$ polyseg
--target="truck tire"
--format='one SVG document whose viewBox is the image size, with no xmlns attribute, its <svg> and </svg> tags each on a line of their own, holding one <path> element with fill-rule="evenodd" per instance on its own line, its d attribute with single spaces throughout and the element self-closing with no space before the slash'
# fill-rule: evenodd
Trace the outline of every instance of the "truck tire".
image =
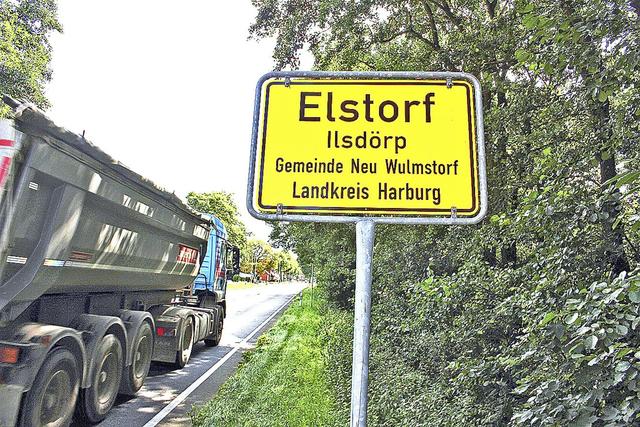
<svg viewBox="0 0 640 427">
<path fill-rule="evenodd" d="M 149 323 L 145 321 L 141 323 L 134 340 L 132 349 L 133 355 L 133 359 L 131 365 L 124 368 L 120 388 L 120 393 L 130 396 L 135 395 L 137 391 L 141 388 L 148 374 L 151 362 L 153 351 L 153 332 Z"/>
<path fill-rule="evenodd" d="M 217 307 L 216 311 L 217 313 L 217 323 L 213 334 L 210 336 L 204 339 L 205 345 L 209 347 L 213 347 L 218 345 L 221 339 L 224 323 L 224 312 L 221 307 Z"/>
<path fill-rule="evenodd" d="M 190 316 L 186 318 L 184 327 L 182 329 L 180 338 L 179 343 L 179 348 L 176 353 L 176 358 L 174 363 L 175 367 L 179 369 L 184 367 L 188 362 L 190 358 L 191 352 L 193 347 L 194 335 L 194 329 L 193 320 Z"/>
<path fill-rule="evenodd" d="M 94 368 L 92 376 L 89 380 L 89 387 L 81 391 L 78 407 L 77 406 L 78 414 L 83 420 L 93 424 L 103 420 L 113 405 L 117 396 L 122 375 L 123 365 L 123 351 L 121 343 L 115 335 L 111 334 L 107 334 L 102 339 L 97 349 L 95 357 L 93 360 Z"/>
<path fill-rule="evenodd" d="M 20 425 L 25 427 L 34 426 L 67 427 L 71 422 L 79 390 L 80 378 L 78 363 L 74 355 L 67 348 L 57 347 L 49 354 L 41 367 L 31 388 L 27 393 L 23 404 Z"/>
</svg>

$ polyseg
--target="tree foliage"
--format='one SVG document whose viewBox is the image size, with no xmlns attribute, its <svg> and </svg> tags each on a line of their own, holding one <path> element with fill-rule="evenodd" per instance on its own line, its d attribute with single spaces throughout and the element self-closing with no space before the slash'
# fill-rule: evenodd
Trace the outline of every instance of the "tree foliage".
<svg viewBox="0 0 640 427">
<path fill-rule="evenodd" d="M 241 268 L 242 272 L 261 275 L 262 274 L 273 269 L 275 265 L 274 252 L 273 248 L 266 242 L 258 239 L 250 239 L 246 247 L 246 253 L 241 257 L 242 261 Z"/>
<path fill-rule="evenodd" d="M 249 239 L 242 257 L 241 270 L 246 273 L 251 273 L 259 275 L 272 271 L 280 273 L 285 277 L 297 276 L 301 271 L 297 260 L 289 250 L 277 250 L 268 243 L 258 239 Z"/>
<path fill-rule="evenodd" d="M 204 213 L 212 214 L 222 221 L 227 231 L 230 243 L 240 248 L 244 248 L 247 242 L 247 232 L 246 227 L 240 218 L 238 208 L 234 202 L 232 193 L 215 192 L 201 193 L 190 192 L 187 196 L 187 202 L 189 206 L 198 211 Z"/>
<path fill-rule="evenodd" d="M 276 250 L 274 258 L 275 258 L 275 267 L 276 271 L 282 275 L 281 279 L 288 278 L 292 278 L 301 274 L 302 272 L 297 259 L 291 251 L 285 250 Z"/>
<path fill-rule="evenodd" d="M 487 1 L 469 0 L 365 0 L 354 2 L 327 0 L 253 0 L 259 12 L 251 29 L 253 37 L 276 37 L 275 61 L 278 68 L 296 68 L 301 50 L 307 46 L 315 58 L 317 70 L 442 70 L 470 72 L 479 78 L 483 88 L 490 216 L 478 226 L 432 227 L 378 226 L 374 251 L 374 292 L 369 421 L 374 425 L 575 425 L 620 426 L 640 423 L 636 371 L 640 363 L 638 348 L 638 282 L 640 198 L 640 4 L 637 0 Z M 296 250 L 302 266 L 314 265 L 331 301 L 340 308 L 352 306 L 355 260 L 354 230 L 351 225 L 277 224 L 271 240 Z M 348 406 L 350 331 L 331 329 L 328 340 L 332 378 L 344 405 Z"/>
<path fill-rule="evenodd" d="M 41 107 L 48 107 L 48 102 L 44 94 L 44 86 L 51 78 L 51 71 L 49 65 L 51 58 L 51 49 L 49 38 L 52 32 L 61 32 L 62 28 L 57 18 L 57 8 L 54 0 L 43 0 L 39 1 L 25 0 L 0 0 L 0 93 L 27 100 Z M 0 100 L 0 117 L 8 114 L 9 108 Z"/>
</svg>

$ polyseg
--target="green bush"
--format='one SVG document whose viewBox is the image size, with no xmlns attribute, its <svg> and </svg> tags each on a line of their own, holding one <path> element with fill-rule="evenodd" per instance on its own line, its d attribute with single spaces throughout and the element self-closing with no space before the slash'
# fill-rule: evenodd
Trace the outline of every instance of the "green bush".
<svg viewBox="0 0 640 427">
<path fill-rule="evenodd" d="M 526 373 L 518 382 L 519 386 L 514 391 L 523 403 L 513 417 L 514 423 L 526 425 L 566 425 L 572 423 L 576 425 L 636 425 L 640 420 L 640 389 L 638 373 L 640 366 L 640 279 L 637 272 L 629 276 L 623 274 L 611 281 L 598 282 L 567 293 L 565 303 L 557 310 L 547 312 L 537 325 L 533 324 L 527 330 L 514 362 L 514 368 Z"/>
<path fill-rule="evenodd" d="M 511 291 L 523 278 L 516 269 L 508 275 L 494 274 L 492 287 L 487 289 L 474 282 L 480 271 L 461 271 L 451 278 L 430 279 L 416 285 L 402 284 L 377 290 L 373 310 L 373 327 L 371 349 L 369 418 L 371 425 L 384 426 L 407 425 L 449 426 L 566 425 L 636 425 L 640 407 L 637 372 L 640 365 L 640 343 L 638 339 L 640 284 L 637 273 L 553 295 L 532 284 L 529 291 L 515 296 Z M 337 311 L 327 318 L 325 334 L 331 382 L 338 390 L 338 407 L 349 407 L 352 317 L 349 311 Z M 551 309 L 550 298 L 556 299 L 557 308 Z"/>
</svg>

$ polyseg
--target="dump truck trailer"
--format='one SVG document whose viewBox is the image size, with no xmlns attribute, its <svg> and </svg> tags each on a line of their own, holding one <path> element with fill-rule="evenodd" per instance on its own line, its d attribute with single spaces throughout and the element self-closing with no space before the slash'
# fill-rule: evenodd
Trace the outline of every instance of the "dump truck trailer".
<svg viewBox="0 0 640 427">
<path fill-rule="evenodd" d="M 152 360 L 185 367 L 194 344 L 202 340 L 208 345 L 218 345 L 226 310 L 227 263 L 237 266 L 238 251 L 227 245 L 225 227 L 214 217 L 197 214 L 176 197 L 121 164 L 82 137 L 57 126 L 36 107 L 5 97 L 5 102 L 14 109 L 13 118 L 0 120 L 0 426 L 70 425 L 72 418 L 95 424 L 105 417 L 119 394 L 135 395 L 144 382 Z"/>
</svg>

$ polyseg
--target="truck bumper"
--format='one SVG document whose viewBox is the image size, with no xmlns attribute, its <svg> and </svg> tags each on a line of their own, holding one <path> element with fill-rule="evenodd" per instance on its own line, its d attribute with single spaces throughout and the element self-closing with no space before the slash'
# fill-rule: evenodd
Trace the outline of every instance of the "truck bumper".
<svg viewBox="0 0 640 427">
<path fill-rule="evenodd" d="M 21 400 L 23 395 L 23 388 L 22 386 L 7 384 L 0 384 L 0 409 L 0 426 L 14 427 L 17 424 Z"/>
</svg>

